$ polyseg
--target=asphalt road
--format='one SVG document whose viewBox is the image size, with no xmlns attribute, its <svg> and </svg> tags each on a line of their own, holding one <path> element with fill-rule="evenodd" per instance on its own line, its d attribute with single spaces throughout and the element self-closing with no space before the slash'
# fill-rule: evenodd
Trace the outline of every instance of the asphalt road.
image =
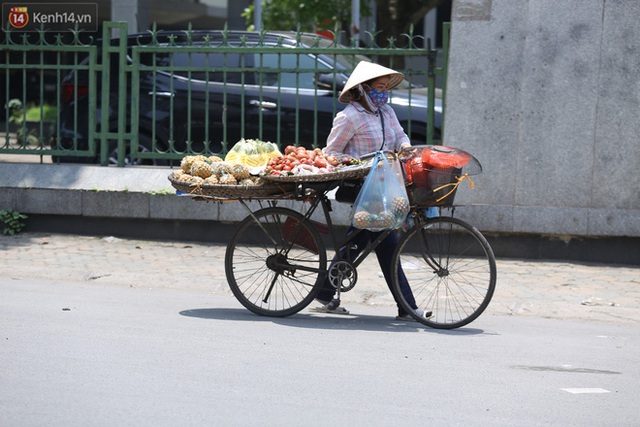
<svg viewBox="0 0 640 427">
<path fill-rule="evenodd" d="M 323 315 L 306 311 L 284 319 L 257 317 L 240 306 L 232 297 L 196 287 L 156 287 L 151 276 L 135 285 L 51 278 L 32 279 L 2 275 L 0 287 L 0 426 L 166 426 L 239 425 L 320 426 L 340 424 L 353 426 L 422 425 L 527 426 L 637 426 L 640 421 L 639 380 L 640 329 L 636 323 L 587 320 L 569 320 L 486 313 L 467 327 L 452 331 L 440 331 L 393 320 L 393 308 L 354 304 L 350 316 Z"/>
</svg>

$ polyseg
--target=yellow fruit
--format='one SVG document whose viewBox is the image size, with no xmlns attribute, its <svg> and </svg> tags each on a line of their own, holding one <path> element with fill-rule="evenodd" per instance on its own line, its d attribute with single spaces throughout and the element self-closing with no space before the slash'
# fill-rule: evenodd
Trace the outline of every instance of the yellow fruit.
<svg viewBox="0 0 640 427">
<path fill-rule="evenodd" d="M 230 163 L 237 163 L 237 160 L 239 156 L 239 153 L 236 151 L 229 151 L 226 156 L 225 155 L 224 161 Z"/>
<path fill-rule="evenodd" d="M 254 139 L 240 139 L 229 151 L 225 157 L 225 161 L 232 164 L 243 164 L 249 167 L 256 167 L 265 166 L 270 158 L 281 154 L 278 150 L 277 145 L 272 143 Z"/>
</svg>

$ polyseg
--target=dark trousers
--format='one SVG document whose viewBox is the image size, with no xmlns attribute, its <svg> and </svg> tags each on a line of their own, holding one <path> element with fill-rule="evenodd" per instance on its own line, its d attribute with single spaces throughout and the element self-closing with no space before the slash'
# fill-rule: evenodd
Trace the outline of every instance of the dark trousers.
<svg viewBox="0 0 640 427">
<path fill-rule="evenodd" d="M 392 279 L 393 275 L 392 270 L 393 255 L 399 241 L 398 233 L 394 231 L 390 233 L 375 249 L 377 259 L 384 276 L 385 280 L 397 304 L 397 299 L 392 290 Z M 368 243 L 374 241 L 380 234 L 380 232 L 373 232 L 364 230 L 339 250 L 343 259 L 353 260 L 364 250 Z M 413 309 L 417 308 L 414 297 L 401 265 L 398 265 L 398 274 L 401 292 L 405 299 Z M 337 290 L 330 284 L 328 274 L 324 281 L 323 287 L 317 297 L 319 300 L 326 301 L 332 300 Z M 347 236 L 351 236 L 357 229 L 351 226 L 347 232 Z M 398 303 L 399 316 L 406 314 Z M 336 255 L 332 261 L 331 265 L 340 258 Z M 349 256 L 346 256 L 348 250 Z"/>
</svg>

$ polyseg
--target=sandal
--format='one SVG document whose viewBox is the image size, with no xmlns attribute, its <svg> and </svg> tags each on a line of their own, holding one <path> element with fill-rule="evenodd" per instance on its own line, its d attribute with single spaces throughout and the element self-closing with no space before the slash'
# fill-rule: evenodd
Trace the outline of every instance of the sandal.
<svg viewBox="0 0 640 427">
<path fill-rule="evenodd" d="M 409 314 L 407 313 L 408 314 L 400 315 L 395 316 L 395 320 L 402 321 L 416 321 L 416 319 Z M 433 315 L 431 311 L 424 312 L 424 311 L 420 309 L 413 310 L 419 317 L 428 318 L 432 317 L 432 315 Z"/>
<path fill-rule="evenodd" d="M 339 306 L 340 301 L 335 299 L 329 302 L 322 301 L 317 299 L 315 300 L 321 304 L 321 306 L 311 308 L 311 310 L 316 312 L 333 314 L 348 315 L 349 311 L 344 308 Z"/>
</svg>

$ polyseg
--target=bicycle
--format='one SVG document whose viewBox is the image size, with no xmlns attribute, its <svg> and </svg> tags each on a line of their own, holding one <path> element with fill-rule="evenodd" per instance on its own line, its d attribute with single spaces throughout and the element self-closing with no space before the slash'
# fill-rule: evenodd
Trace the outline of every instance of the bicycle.
<svg viewBox="0 0 640 427">
<path fill-rule="evenodd" d="M 225 256 L 225 270 L 228 283 L 236 299 L 245 307 L 258 315 L 280 317 L 290 316 L 306 308 L 319 292 L 327 275 L 332 286 L 336 288 L 336 298 L 355 287 L 357 280 L 357 268 L 375 248 L 392 230 L 385 230 L 354 259 L 342 254 L 340 249 L 346 247 L 359 231 L 342 239 L 338 238 L 331 219 L 331 202 L 327 194 L 341 183 L 341 178 L 319 182 L 297 182 L 294 190 L 281 195 L 258 198 L 261 208 L 253 212 L 242 197 L 237 199 L 250 213 L 240 222 L 234 236 L 228 244 Z M 436 167 L 425 176 L 410 174 L 417 149 L 425 147 L 411 147 L 402 159 L 410 205 L 409 220 L 413 223 L 403 232 L 393 257 L 393 292 L 402 308 L 417 321 L 432 328 L 451 329 L 466 325 L 482 314 L 490 302 L 496 286 L 496 266 L 494 253 L 486 239 L 477 229 L 464 221 L 454 217 L 453 195 L 462 179 L 461 167 L 447 165 Z M 400 292 L 397 270 L 401 264 L 419 308 L 433 313 L 427 318 L 416 315 Z M 431 193 L 426 197 L 418 191 L 423 189 L 417 181 L 433 179 L 435 169 L 440 169 L 447 183 L 429 182 Z M 277 206 L 280 199 L 301 201 L 310 205 L 303 213 L 288 207 Z M 320 231 L 327 233 L 330 245 L 336 255 L 334 261 L 327 267 L 327 250 Z M 325 224 L 314 221 L 312 217 L 320 207 Z M 439 214 L 430 218 L 426 207 L 437 206 Z M 468 153 L 457 151 L 468 155 L 482 171 L 479 162 Z M 441 215 L 447 210 L 451 212 L 451 216 Z"/>
</svg>

